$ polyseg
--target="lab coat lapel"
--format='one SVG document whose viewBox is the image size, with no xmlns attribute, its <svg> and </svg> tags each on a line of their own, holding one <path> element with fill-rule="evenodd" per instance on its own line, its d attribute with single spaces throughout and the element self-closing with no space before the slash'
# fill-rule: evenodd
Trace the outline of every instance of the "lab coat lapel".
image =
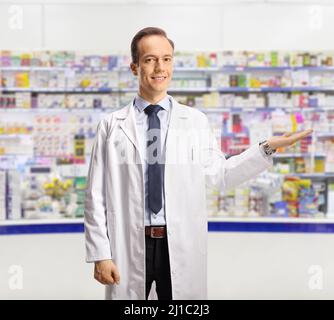
<svg viewBox="0 0 334 320">
<path fill-rule="evenodd" d="M 185 130 L 185 121 L 187 120 L 188 116 L 187 112 L 186 107 L 182 107 L 173 97 L 171 97 L 172 101 L 172 107 L 169 126 L 167 135 L 166 140 L 166 164 L 170 164 L 175 163 L 178 153 L 177 148 L 179 141 L 178 142 L 181 133 L 182 135 L 182 131 Z"/>
<path fill-rule="evenodd" d="M 170 127 L 180 129 L 182 128 L 182 122 L 180 128 L 180 121 L 179 123 L 178 119 L 184 119 L 188 118 L 188 115 L 185 109 L 187 107 L 182 106 L 172 97 L 171 96 L 172 102 L 172 109 L 170 123 Z"/>
<path fill-rule="evenodd" d="M 133 104 L 132 100 L 127 106 L 123 108 L 118 111 L 116 111 L 116 117 L 118 120 L 122 120 L 119 125 L 125 134 L 135 147 L 136 148 L 138 153 L 140 154 L 140 152 L 138 140 L 138 136 L 135 123 L 134 116 L 133 112 L 134 112 Z"/>
</svg>

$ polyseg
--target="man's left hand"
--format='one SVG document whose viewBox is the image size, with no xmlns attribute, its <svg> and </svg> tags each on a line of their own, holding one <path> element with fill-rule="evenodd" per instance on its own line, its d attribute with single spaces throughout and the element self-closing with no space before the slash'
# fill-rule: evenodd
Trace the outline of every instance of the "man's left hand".
<svg viewBox="0 0 334 320">
<path fill-rule="evenodd" d="M 276 149 L 282 147 L 287 147 L 291 146 L 298 141 L 305 137 L 309 135 L 313 132 L 313 129 L 309 129 L 300 132 L 292 133 L 286 133 L 281 136 L 274 136 L 268 139 L 267 142 L 271 148 Z"/>
</svg>

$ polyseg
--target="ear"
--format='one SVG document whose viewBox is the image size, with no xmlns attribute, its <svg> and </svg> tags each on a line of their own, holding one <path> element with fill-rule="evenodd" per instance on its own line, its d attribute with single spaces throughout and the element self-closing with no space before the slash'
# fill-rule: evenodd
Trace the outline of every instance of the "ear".
<svg viewBox="0 0 334 320">
<path fill-rule="evenodd" d="M 130 66 L 132 72 L 136 77 L 138 75 L 138 71 L 137 66 L 135 63 L 131 63 Z"/>
</svg>

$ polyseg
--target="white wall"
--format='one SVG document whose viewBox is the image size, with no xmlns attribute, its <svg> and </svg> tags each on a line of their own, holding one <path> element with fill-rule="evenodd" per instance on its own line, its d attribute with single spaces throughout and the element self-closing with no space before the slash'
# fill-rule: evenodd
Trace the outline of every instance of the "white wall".
<svg viewBox="0 0 334 320">
<path fill-rule="evenodd" d="M 140 28 L 147 26 L 158 26 L 164 28 L 175 42 L 177 50 L 215 50 L 219 49 L 292 50 L 317 50 L 334 49 L 334 42 L 330 40 L 334 32 L 334 1 L 285 1 L 245 1 L 241 2 L 224 0 L 168 0 L 135 0 L 131 1 L 109 0 L 95 2 L 91 0 L 64 0 L 24 1 L 16 1 L 16 7 L 12 7 L 11 1 L 0 1 L 0 48 L 17 49 L 21 48 L 32 49 L 38 48 L 84 50 L 95 52 L 119 52 L 128 53 L 131 39 Z"/>
<path fill-rule="evenodd" d="M 0 266 L 0 299 L 104 299 L 104 288 L 93 279 L 93 264 L 85 264 L 85 250 L 84 237 L 83 233 L 74 234 L 50 234 L 7 236 L 0 236 L 1 259 Z"/>
<path fill-rule="evenodd" d="M 208 299 L 334 299 L 334 261 L 333 256 L 334 234 L 307 234 L 271 233 L 239 233 L 209 232 L 208 261 Z M 17 236 L 0 236 L 1 259 L 0 264 L 0 299 L 104 299 L 104 287 L 96 282 L 93 278 L 93 265 L 85 263 L 84 235 L 80 234 L 21 235 Z M 22 271 L 22 289 L 16 289 L 18 270 L 14 266 L 19 266 Z M 152 298 L 155 292 L 151 290 Z"/>
<path fill-rule="evenodd" d="M 334 244 L 334 234 L 298 233 L 237 233 L 209 232 L 208 269 L 208 291 L 210 299 L 334 299 L 334 256 L 332 248 Z"/>
</svg>

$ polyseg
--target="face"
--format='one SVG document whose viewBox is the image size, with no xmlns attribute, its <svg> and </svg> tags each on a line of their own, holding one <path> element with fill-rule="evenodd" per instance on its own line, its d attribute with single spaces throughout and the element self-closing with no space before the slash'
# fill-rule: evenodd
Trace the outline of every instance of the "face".
<svg viewBox="0 0 334 320">
<path fill-rule="evenodd" d="M 172 78 L 173 68 L 173 49 L 170 43 L 165 37 L 157 35 L 143 37 L 138 43 L 139 57 L 138 65 L 132 63 L 131 66 L 132 73 L 138 76 L 140 91 L 146 95 L 156 96 L 161 95 L 167 92 L 167 89 Z"/>
</svg>

